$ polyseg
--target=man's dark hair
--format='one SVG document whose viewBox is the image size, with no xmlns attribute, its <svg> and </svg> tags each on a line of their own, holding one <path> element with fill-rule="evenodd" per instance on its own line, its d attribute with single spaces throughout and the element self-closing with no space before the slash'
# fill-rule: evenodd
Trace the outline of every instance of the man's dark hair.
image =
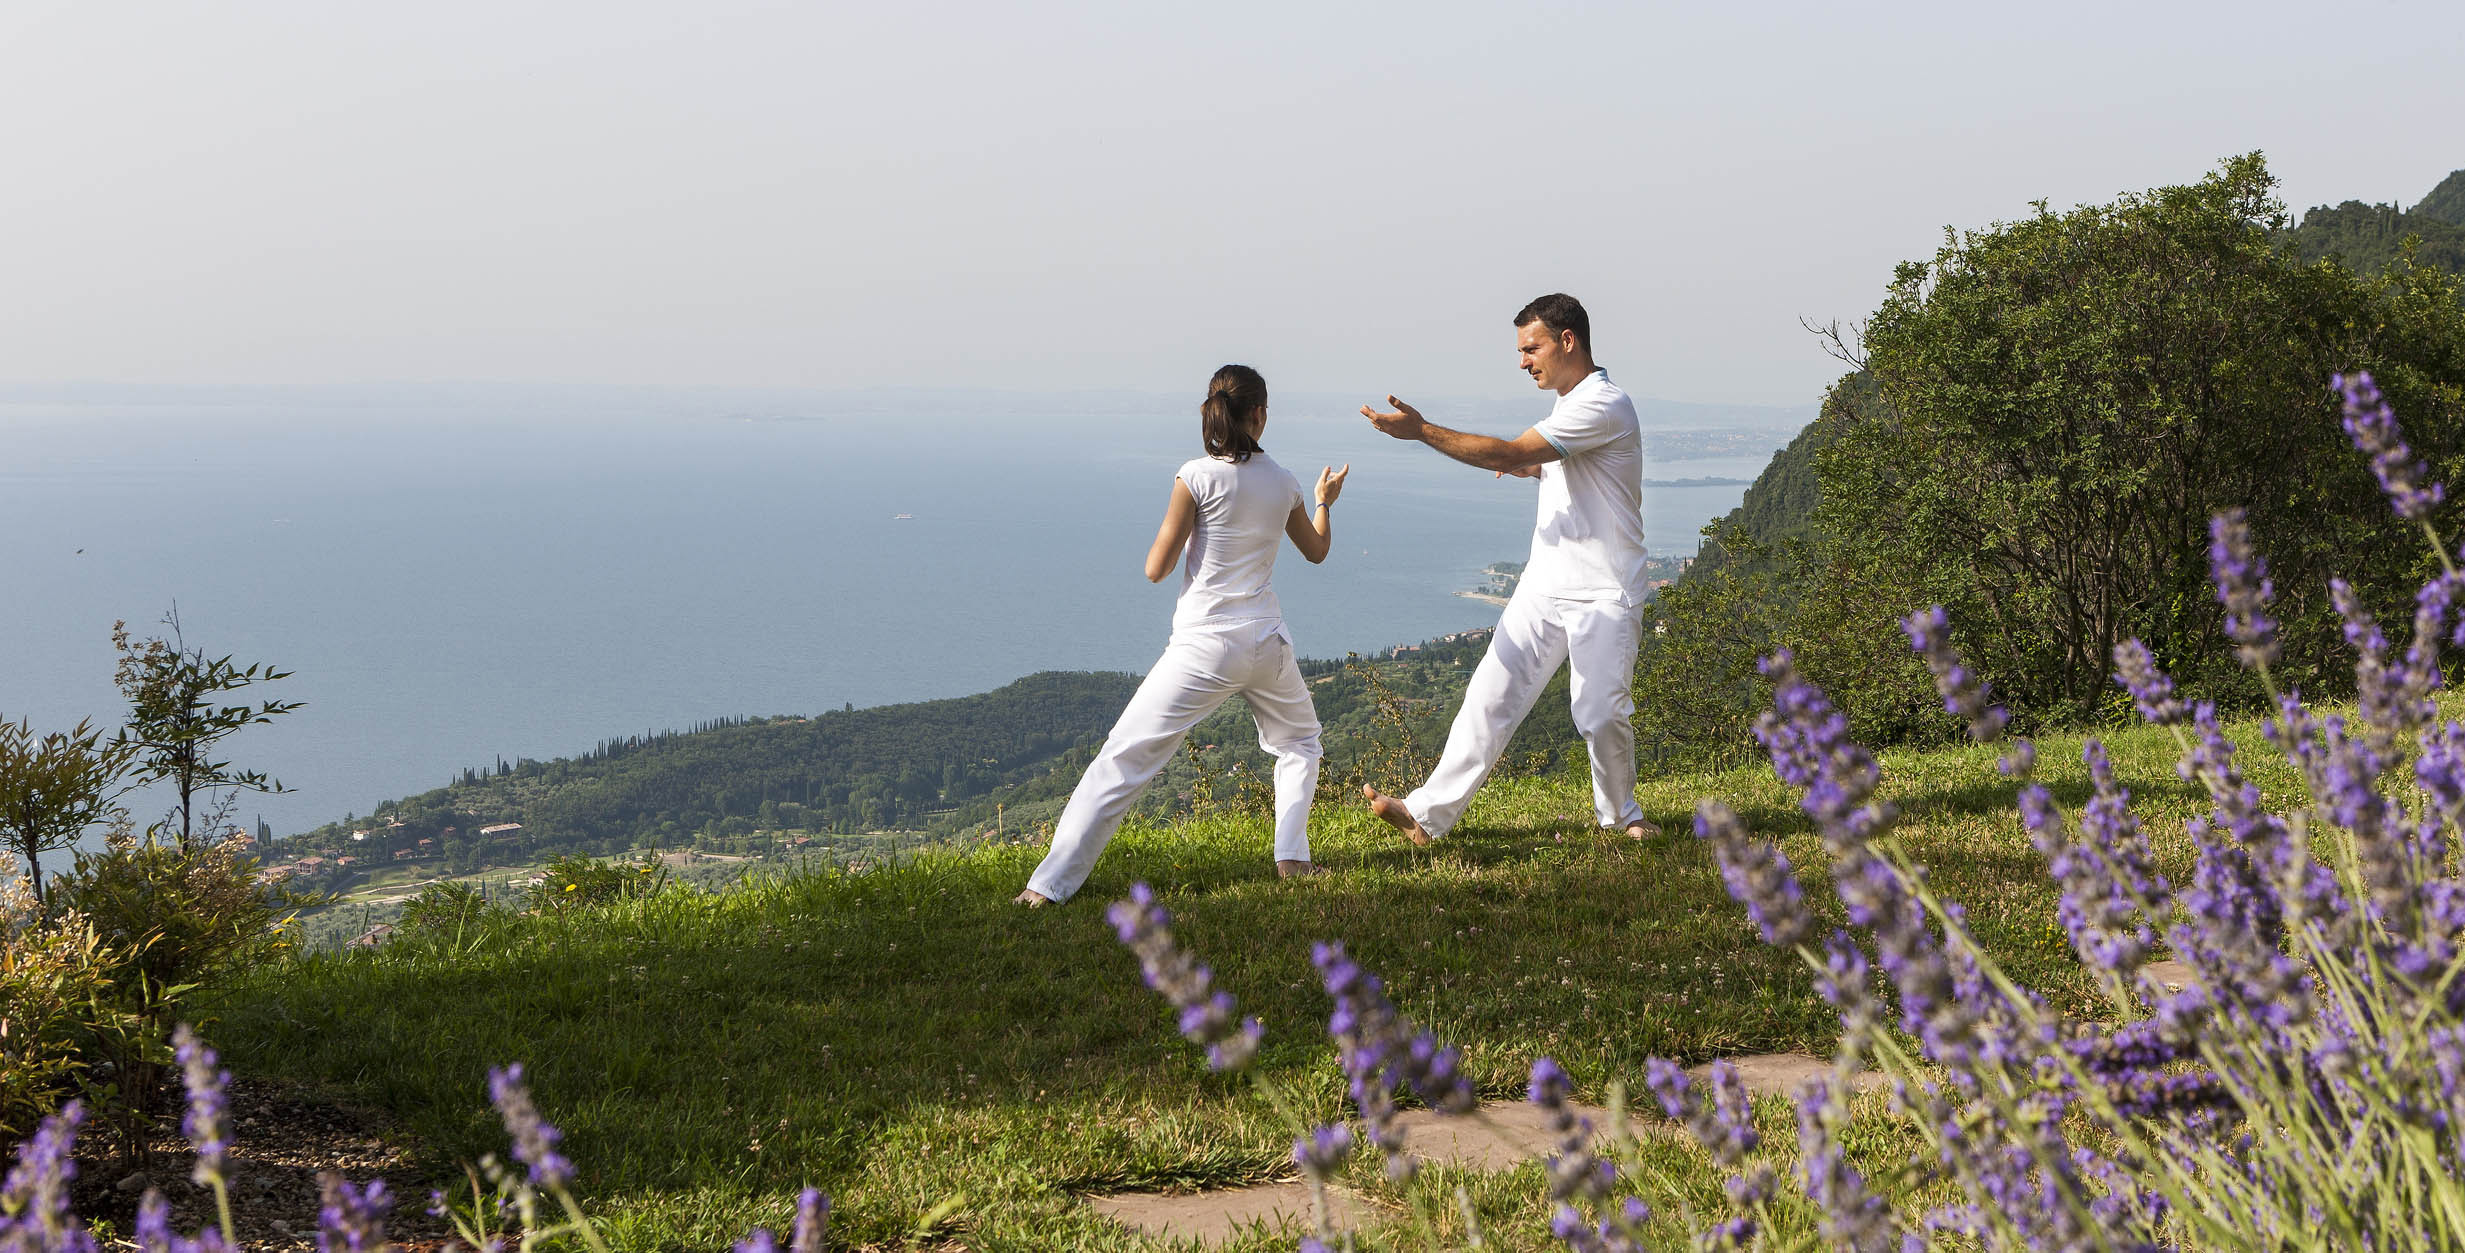
<svg viewBox="0 0 2465 1253">
<path fill-rule="evenodd" d="M 1572 331 L 1581 349 L 1588 354 L 1591 350 L 1588 315 L 1578 299 L 1563 293 L 1551 293 L 1532 300 L 1515 316 L 1514 325 L 1519 328 L 1538 320 L 1553 336 Z"/>
</svg>

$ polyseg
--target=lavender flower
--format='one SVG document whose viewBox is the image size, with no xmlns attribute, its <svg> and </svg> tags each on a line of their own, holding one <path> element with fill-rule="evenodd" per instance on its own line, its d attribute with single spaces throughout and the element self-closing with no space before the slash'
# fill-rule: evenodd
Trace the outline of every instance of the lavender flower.
<svg viewBox="0 0 2465 1253">
<path fill-rule="evenodd" d="M 394 1201 L 382 1179 L 373 1180 L 363 1187 L 355 1187 L 334 1171 L 320 1173 L 321 1204 L 318 1219 L 318 1253 L 372 1253 L 386 1247 L 384 1220 Z"/>
<path fill-rule="evenodd" d="M 1759 663 L 1759 669 L 1774 684 L 1774 708 L 1759 716 L 1754 733 L 1766 749 L 1781 780 L 1803 791 L 1801 803 L 1836 858 L 1863 848 L 1870 835 L 1889 821 L 1889 807 L 1870 801 L 1881 775 L 1872 756 L 1848 738 L 1846 719 L 1833 708 L 1822 690 L 1796 676 L 1792 654 L 1785 648 Z"/>
<path fill-rule="evenodd" d="M 2118 785 L 2103 745 L 2092 738 L 2085 744 L 2082 757 L 2089 768 L 2095 792 L 2082 814 L 2078 839 L 2072 839 L 2041 788 L 2030 790 L 2026 824 L 2061 888 L 2057 914 L 2079 956 L 2092 967 L 2126 982 L 2145 959 L 2155 937 L 2142 912 L 2159 909 L 2169 890 L 2164 880 L 2150 869 L 2151 855 L 2146 838 L 2129 808 L 2129 792 Z"/>
<path fill-rule="evenodd" d="M 1734 1171 L 1761 1142 L 1752 1122 L 1748 1095 L 1734 1067 L 1726 1061 L 1714 1062 L 1708 1073 L 1709 1099 L 1697 1099 L 1690 1077 L 1673 1062 L 1662 1058 L 1647 1059 L 1646 1082 L 1670 1118 L 1684 1123 L 1691 1134 L 1721 1165 Z"/>
<path fill-rule="evenodd" d="M 2393 414 L 2368 372 L 2333 375 L 2332 384 L 2343 396 L 2343 425 L 2358 450 L 2370 456 L 2375 474 L 2398 515 L 2409 520 L 2421 520 L 2444 499 L 2444 486 L 2438 483 L 2422 484 L 2428 468 L 2411 453 Z"/>
<path fill-rule="evenodd" d="M 1311 1134 L 1294 1140 L 1293 1160 L 1306 1176 L 1315 1182 L 1322 1182 L 1336 1173 L 1353 1150 L 1354 1142 L 1350 1129 L 1341 1123 L 1314 1128 Z"/>
<path fill-rule="evenodd" d="M 2247 667 L 2258 668 L 2273 664 L 2280 656 L 2275 620 L 2266 614 L 2273 591 L 2265 560 L 2254 553 L 2245 512 L 2237 506 L 2212 517 L 2210 556 L 2212 575 L 2219 599 L 2225 610 L 2225 632 L 2237 645 L 2237 655 Z"/>
<path fill-rule="evenodd" d="M 2176 694 L 2173 682 L 2155 663 L 2146 646 L 2136 638 L 2115 646 L 2113 654 L 2117 669 L 2114 677 L 2131 695 L 2141 716 L 2154 725 L 2172 725 L 2181 721 L 2186 713 L 2185 705 Z"/>
<path fill-rule="evenodd" d="M 1855 1253 L 1891 1253 L 1898 1248 L 1900 1234 L 1883 1199 L 1868 1190 L 1863 1175 L 1849 1163 L 1833 1131 L 1848 1120 L 1829 1083 L 1820 1079 L 1812 1081 L 1800 1097 L 1798 1108 L 1800 1163 L 1807 1194 L 1821 1210 L 1821 1231 L 1833 1248 Z"/>
<path fill-rule="evenodd" d="M 72 1100 L 39 1124 L 34 1134 L 18 1146 L 16 1162 L 0 1185 L 0 1249 L 45 1253 L 94 1253 L 98 1243 L 73 1213 L 68 1187 L 79 1173 L 73 1154 L 78 1129 L 86 1117 L 82 1102 Z"/>
<path fill-rule="evenodd" d="M 1650 1218 L 1650 1209 L 1639 1198 L 1625 1197 L 1616 1209 L 1602 1213 L 1619 1180 L 1616 1167 L 1595 1150 L 1592 1124 L 1576 1112 L 1571 1102 L 1571 1082 L 1555 1060 L 1542 1056 L 1531 1067 L 1527 1099 L 1547 1112 L 1556 1143 L 1546 1165 L 1550 1198 L 1561 1203 L 1553 1218 L 1552 1232 L 1575 1253 L 1641 1253 L 1642 1227 Z M 1586 1219 L 1586 1209 L 1601 1214 L 1597 1219 Z"/>
<path fill-rule="evenodd" d="M 1240 1070 L 1253 1058 L 1264 1031 L 1256 1018 L 1236 1020 L 1236 1007 L 1231 995 L 1212 990 L 1212 971 L 1176 945 L 1169 928 L 1170 917 L 1145 883 L 1136 883 L 1128 900 L 1114 902 L 1106 911 L 1122 942 L 1138 956 L 1147 985 L 1167 998 L 1178 1012 L 1178 1027 L 1187 1039 L 1206 1047 L 1210 1066 L 1221 1071 Z"/>
<path fill-rule="evenodd" d="M 1901 627 L 1935 679 L 1945 710 L 1967 720 L 1971 739 L 1982 744 L 1998 739 L 2008 722 L 2008 711 L 1990 702 L 1988 685 L 1972 673 L 1949 643 L 1949 621 L 1945 610 L 1939 604 L 1902 620 Z"/>
<path fill-rule="evenodd" d="M 1698 805 L 1695 823 L 1697 837 L 1711 840 L 1729 894 L 1745 906 L 1768 944 L 1785 948 L 1797 945 L 1812 931 L 1812 919 L 1806 909 L 1802 892 L 1785 855 L 1774 842 L 1750 836 L 1733 810 L 1719 801 L 1706 799 Z"/>
<path fill-rule="evenodd" d="M 1399 1015 L 1385 995 L 1382 982 L 1349 957 L 1341 943 L 1313 945 L 1313 961 L 1334 1004 L 1329 1023 L 1352 1098 L 1361 1114 L 1368 1139 L 1386 1154 L 1389 1175 L 1399 1179 L 1410 1177 L 1416 1166 L 1404 1148 L 1393 1096 L 1399 1086 L 1410 1086 L 1433 1109 L 1452 1116 L 1471 1112 L 1478 1100 L 1460 1065 L 1460 1052 L 1415 1029 Z"/>
<path fill-rule="evenodd" d="M 562 1132 L 541 1117 L 524 1082 L 524 1068 L 519 1062 L 503 1068 L 492 1068 L 489 1075 L 490 1095 L 512 1139 L 515 1158 L 528 1167 L 530 1184 L 553 1189 L 565 1187 L 572 1179 L 573 1165 L 554 1147 L 562 1140 Z"/>
<path fill-rule="evenodd" d="M 805 1187 L 799 1194 L 789 1253 L 822 1253 L 826 1236 L 830 1205 L 829 1200 L 817 1188 Z"/>
<path fill-rule="evenodd" d="M 182 1130 L 196 1152 L 190 1178 L 203 1187 L 222 1177 L 229 1143 L 226 1090 L 230 1080 L 229 1071 L 217 1069 L 218 1055 L 201 1041 L 189 1024 L 181 1023 L 174 1030 L 175 1055 L 181 1066 L 188 1102 Z"/>
</svg>

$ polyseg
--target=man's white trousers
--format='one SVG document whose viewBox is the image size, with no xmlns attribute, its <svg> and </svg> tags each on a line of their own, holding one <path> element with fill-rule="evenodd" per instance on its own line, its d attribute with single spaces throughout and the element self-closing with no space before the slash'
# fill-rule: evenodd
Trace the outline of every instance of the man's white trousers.
<svg viewBox="0 0 2465 1253">
<path fill-rule="evenodd" d="M 1307 822 L 1316 790 L 1321 755 L 1320 724 L 1281 622 L 1263 620 L 1177 629 L 1081 779 L 1056 825 L 1052 845 L 1026 886 L 1052 901 L 1066 900 L 1080 888 L 1140 791 L 1168 762 L 1188 732 L 1236 692 L 1245 697 L 1258 729 L 1260 746 L 1275 758 L 1275 857 L 1279 860 L 1309 861 Z"/>
<path fill-rule="evenodd" d="M 1566 600 L 1518 591 L 1503 611 L 1488 650 L 1472 676 L 1436 769 L 1422 786 L 1403 799 L 1407 809 L 1431 836 L 1449 832 L 1504 752 L 1512 736 L 1560 665 L 1571 661 L 1572 720 L 1588 745 L 1597 817 L 1602 826 L 1621 827 L 1644 818 L 1635 796 L 1632 678 L 1642 611 L 1611 601 Z"/>
</svg>

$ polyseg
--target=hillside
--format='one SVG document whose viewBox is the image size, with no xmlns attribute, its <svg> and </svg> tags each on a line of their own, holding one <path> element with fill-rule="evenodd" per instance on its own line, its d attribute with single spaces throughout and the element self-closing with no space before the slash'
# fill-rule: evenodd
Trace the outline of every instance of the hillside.
<svg viewBox="0 0 2465 1253">
<path fill-rule="evenodd" d="M 2383 269 L 2398 258 L 2407 237 L 2419 237 L 2418 261 L 2465 275 L 2465 170 L 2454 171 L 2409 211 L 2392 204 L 2370 204 L 2350 200 L 2335 206 L 2321 206 L 2308 210 L 2288 238 L 2289 246 L 2305 261 L 2335 256 L 2351 269 L 2368 273 Z"/>
<path fill-rule="evenodd" d="M 1401 1010 L 1466 1051 L 1465 1066 L 1487 1098 L 1517 1100 L 1535 1055 L 1564 1062 L 1586 1101 L 1641 1080 L 1648 1055 L 1691 1063 L 1744 1052 L 1832 1049 L 1836 1027 L 1802 966 L 1760 943 L 1702 843 L 1682 834 L 1641 846 L 1590 829 L 1587 779 L 1579 769 L 1485 789 L 1454 837 L 1429 854 L 1411 851 L 1353 805 L 1322 809 L 1314 838 L 1332 876 L 1278 883 L 1265 868 L 1268 819 L 1236 815 L 1129 824 L 1078 901 L 1030 913 L 1004 903 L 1041 850 L 1031 843 L 928 856 L 894 868 L 767 878 L 717 896 L 684 891 L 571 916 L 511 920 L 487 943 L 418 943 L 284 962 L 215 1005 L 217 1040 L 238 1072 L 316 1084 L 389 1114 L 416 1138 L 433 1180 L 503 1144 L 478 1082 L 488 1066 L 524 1060 L 615 1248 L 719 1248 L 755 1221 L 774 1221 L 807 1182 L 833 1195 L 837 1239 L 850 1247 L 1133 1250 L 1162 1247 L 1116 1227 L 1081 1201 L 1091 1191 L 1196 1189 L 1288 1178 L 1293 1127 L 1248 1086 L 1208 1072 L 1103 920 L 1104 904 L 1149 881 L 1175 914 L 1180 937 L 1267 1028 L 1262 1067 L 1313 1121 L 1341 1117 L 1343 1096 L 1309 943 L 1338 938 L 1384 980 Z M 2066 1008 L 2094 1013 L 2099 1000 L 2057 927 L 2055 893 L 1986 751 L 1886 754 L 1886 792 L 1909 816 L 1903 837 L 1939 892 L 1968 904 L 1971 929 L 2012 974 Z M 1550 1205 L 1541 1171 L 1429 1170 L 1411 1185 L 1390 1184 L 1367 1153 L 1344 1176 L 1389 1223 L 1469 1188 L 1494 1249 L 1544 1249 Z M 1813 890 L 1826 861 L 1794 800 L 1763 767 L 1645 784 L 1645 813 L 1676 833 L 1700 794 L 1727 797 L 1756 829 L 1779 834 Z M 2110 736 L 2119 774 L 2140 796 L 2162 874 L 2186 877 L 2183 821 L 2201 807 L 2172 774 L 2173 743 L 2161 730 Z M 1717 1198 L 1719 1178 L 1701 1156 L 1673 1150 L 1658 1163 L 1665 1188 Z M 2042 745 L 2050 785 L 2072 805 L 2087 791 L 2077 738 Z M 2300 785 L 2285 763 L 2256 748 L 2245 765 L 2271 797 Z M 1678 1246 L 1678 1205 L 1660 1193 L 1658 1237 Z M 1789 1113 L 1763 1112 L 1770 1142 L 1795 1144 Z M 1872 1152 L 1897 1144 L 1878 1110 Z M 1234 1249 L 1291 1248 L 1259 1235 Z M 1802 1209 L 1777 1216 L 1806 1235 Z"/>
<path fill-rule="evenodd" d="M 1139 681 L 1125 674 L 1047 672 L 981 695 L 824 713 L 817 716 L 717 720 L 694 729 L 609 740 L 574 758 L 508 761 L 466 771 L 458 781 L 274 843 L 271 857 L 330 887 L 356 882 L 371 868 L 403 863 L 457 872 L 529 862 L 560 851 L 610 855 L 651 847 L 741 854 L 774 852 L 782 837 L 895 830 L 943 835 L 1033 828 L 1052 819 Z M 1330 786 L 1402 782 L 1434 751 L 1487 634 L 1478 629 L 1361 659 L 1303 661 L 1325 731 Z M 1270 772 L 1245 706 L 1235 699 L 1193 731 L 1192 746 L 1141 799 L 1144 813 L 1187 812 L 1194 803 L 1258 808 Z M 1510 770 L 1543 768 L 1575 740 L 1561 678 L 1510 748 Z M 837 849 L 864 849 L 863 842 L 832 841 Z"/>
</svg>

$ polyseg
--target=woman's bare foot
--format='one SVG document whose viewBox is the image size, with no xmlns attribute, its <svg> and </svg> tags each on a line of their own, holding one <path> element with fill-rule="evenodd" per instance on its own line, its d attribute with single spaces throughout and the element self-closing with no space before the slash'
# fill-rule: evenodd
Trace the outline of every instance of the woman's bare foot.
<svg viewBox="0 0 2465 1253">
<path fill-rule="evenodd" d="M 1432 842 L 1432 838 L 1399 799 L 1382 794 L 1372 786 L 1364 784 L 1363 791 L 1374 814 L 1395 828 L 1416 846 L 1426 847 Z"/>
<path fill-rule="evenodd" d="M 1657 824 L 1641 819 L 1627 824 L 1625 831 L 1628 837 L 1639 841 L 1659 838 L 1664 832 Z"/>
<path fill-rule="evenodd" d="M 1032 908 L 1041 907 L 1052 903 L 1049 899 L 1032 889 L 1026 889 L 1013 898 L 1013 904 Z"/>
<path fill-rule="evenodd" d="M 1331 873 L 1328 869 L 1308 861 L 1279 859 L 1276 863 L 1279 878 L 1304 877 Z"/>
</svg>

